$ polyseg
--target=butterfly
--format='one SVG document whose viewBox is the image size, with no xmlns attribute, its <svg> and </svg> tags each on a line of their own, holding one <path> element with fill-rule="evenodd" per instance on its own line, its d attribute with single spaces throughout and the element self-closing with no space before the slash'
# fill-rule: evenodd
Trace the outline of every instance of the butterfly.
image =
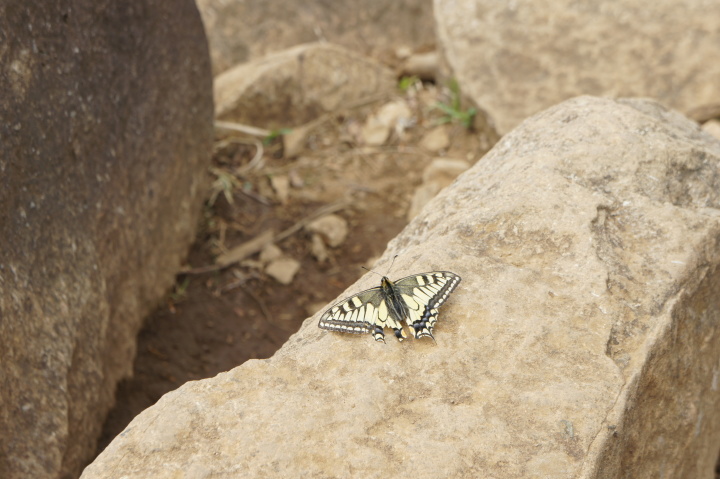
<svg viewBox="0 0 720 479">
<path fill-rule="evenodd" d="M 402 323 L 403 319 L 414 333 L 416 339 L 427 336 L 435 340 L 432 332 L 438 316 L 438 309 L 448 298 L 450 294 L 461 281 L 461 277 L 451 272 L 443 271 L 434 271 L 405 277 L 394 282 L 383 276 L 379 287 L 372 288 L 340 301 L 323 313 L 317 325 L 323 329 L 359 334 L 372 333 L 375 340 L 385 342 L 384 328 L 392 328 L 399 342 L 406 338 Z"/>
</svg>

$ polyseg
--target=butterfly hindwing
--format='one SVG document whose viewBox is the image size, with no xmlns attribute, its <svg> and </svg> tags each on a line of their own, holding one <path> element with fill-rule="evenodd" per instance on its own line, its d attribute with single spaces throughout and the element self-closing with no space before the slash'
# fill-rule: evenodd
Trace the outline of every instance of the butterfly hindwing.
<svg viewBox="0 0 720 479">
<path fill-rule="evenodd" d="M 433 337 L 432 332 L 437 321 L 438 309 L 448 298 L 450 293 L 456 288 L 461 279 L 457 274 L 444 271 L 432 272 L 409 276 L 396 281 L 395 286 L 408 307 L 408 314 L 405 319 L 406 323 L 410 326 L 416 338 L 420 338 L 426 336 Z"/>
<path fill-rule="evenodd" d="M 454 273 L 443 271 L 436 271 L 408 276 L 393 282 L 384 277 L 381 287 L 371 288 L 337 303 L 325 312 L 320 318 L 319 327 L 325 329 L 359 334 L 371 332 L 377 341 L 384 341 L 384 328 L 392 328 L 400 342 L 406 337 L 401 323 L 403 319 L 413 331 L 415 338 L 433 337 L 432 332 L 437 319 L 439 306 L 443 304 L 462 279 Z"/>
</svg>

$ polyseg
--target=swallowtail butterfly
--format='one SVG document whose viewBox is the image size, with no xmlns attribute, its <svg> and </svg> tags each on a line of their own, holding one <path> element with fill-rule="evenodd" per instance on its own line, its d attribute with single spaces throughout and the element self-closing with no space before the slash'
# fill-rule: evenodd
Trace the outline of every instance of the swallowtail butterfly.
<svg viewBox="0 0 720 479">
<path fill-rule="evenodd" d="M 398 340 L 402 341 L 406 336 L 402 323 L 403 319 L 414 333 L 415 338 L 428 337 L 434 339 L 432 332 L 438 316 L 438 309 L 446 300 L 461 280 L 460 276 L 448 271 L 434 271 L 405 277 L 394 282 L 383 275 L 380 286 L 366 290 L 339 302 L 324 312 L 319 321 L 318 326 L 323 329 L 359 334 L 372 333 L 376 341 L 385 342 L 383 328 L 392 328 Z"/>
</svg>

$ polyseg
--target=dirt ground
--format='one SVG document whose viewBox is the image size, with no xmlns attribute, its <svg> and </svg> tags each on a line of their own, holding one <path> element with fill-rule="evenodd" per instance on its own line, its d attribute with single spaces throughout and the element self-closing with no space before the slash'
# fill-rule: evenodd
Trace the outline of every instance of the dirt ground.
<svg viewBox="0 0 720 479">
<path fill-rule="evenodd" d="M 115 408 L 108 415 L 98 447 L 98 453 L 141 411 L 155 403 L 161 396 L 188 381 L 207 378 L 242 364 L 250 358 L 269 358 L 300 327 L 304 320 L 326 305 L 363 274 L 362 265 L 371 266 L 373 259 L 381 255 L 390 239 L 396 236 L 408 222 L 407 214 L 414 191 L 421 183 L 423 170 L 435 157 L 455 158 L 474 163 L 497 141 L 491 130 L 476 121 L 470 129 L 437 105 L 451 105 L 454 100 L 452 90 L 418 82 L 386 101 L 330 115 L 305 134 L 303 152 L 295 158 L 285 158 L 279 138 L 263 146 L 262 160 L 257 168 L 247 167 L 257 152 L 258 141 L 242 136 L 218 135 L 211 173 L 215 182 L 206 205 L 200 231 L 187 259 L 189 273 L 179 274 L 175 288 L 164 304 L 148 318 L 139 336 L 133 377 L 118 385 Z M 327 249 L 328 258 L 321 262 L 312 253 L 311 236 L 303 227 L 276 244 L 287 255 L 301 264 L 291 284 L 281 285 L 264 271 L 257 254 L 227 268 L 211 270 L 216 256 L 271 229 L 277 234 L 330 205 L 334 205 L 337 214 L 348 222 L 349 234 L 341 245 Z M 402 130 L 394 127 L 388 140 L 382 146 L 367 146 L 361 125 L 387 103 L 399 101 L 407 105 L 413 113 L 413 123 Z M 424 138 L 442 124 L 449 141 L 440 151 L 429 151 L 420 146 Z M 287 178 L 288 190 L 273 185 L 272 178 Z"/>
</svg>

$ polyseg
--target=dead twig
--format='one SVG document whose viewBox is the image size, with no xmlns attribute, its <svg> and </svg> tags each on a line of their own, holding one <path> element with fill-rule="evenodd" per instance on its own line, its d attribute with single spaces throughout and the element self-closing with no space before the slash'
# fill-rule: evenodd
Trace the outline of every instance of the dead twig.
<svg viewBox="0 0 720 479">
<path fill-rule="evenodd" d="M 277 243 L 282 241 L 291 236 L 295 233 L 314 220 L 322 216 L 336 212 L 348 206 L 348 203 L 344 202 L 338 202 L 320 208 L 305 218 L 300 220 L 292 226 L 283 231 L 276 236 L 273 241 Z"/>
<path fill-rule="evenodd" d="M 217 258 L 215 264 L 180 271 L 178 274 L 185 275 L 203 274 L 224 269 L 261 250 L 266 245 L 270 243 L 278 243 L 288 238 L 314 220 L 322 216 L 338 211 L 347 207 L 348 203 L 343 201 L 324 206 L 318 209 L 306 217 L 300 220 L 290 227 L 278 234 L 273 236 L 272 230 L 267 230 L 254 238 L 231 249 Z"/>
<path fill-rule="evenodd" d="M 264 205 L 268 206 L 272 206 L 272 202 L 266 198 L 258 194 L 251 191 L 247 191 L 243 188 L 239 188 L 238 191 L 242 194 L 243 194 L 252 199 Z"/>
<path fill-rule="evenodd" d="M 236 168 L 232 173 L 236 176 L 241 176 L 248 171 L 259 168 L 263 166 L 264 147 L 261 141 L 256 139 L 252 139 L 249 141 L 237 138 L 228 138 L 217 142 L 214 146 L 214 154 L 231 144 L 251 145 L 255 147 L 256 151 L 252 159 L 244 166 Z"/>
<path fill-rule="evenodd" d="M 216 120 L 214 124 L 216 128 L 220 128 L 228 130 L 235 131 L 258 137 L 265 138 L 271 135 L 273 133 L 271 131 L 264 129 L 247 125 L 245 125 L 233 122 L 221 121 Z"/>
<path fill-rule="evenodd" d="M 220 255 L 216 258 L 216 265 L 222 266 L 222 267 L 237 263 L 249 256 L 260 251 L 268 244 L 274 241 L 274 230 L 267 230 L 252 239 L 232 248 L 228 251 Z"/>
<path fill-rule="evenodd" d="M 222 286 L 216 291 L 220 294 L 225 293 L 241 286 L 249 280 L 258 278 L 258 274 L 252 273 L 244 276 L 240 276 L 239 274 L 234 275 L 240 278 L 235 281 L 233 281 Z"/>
<path fill-rule="evenodd" d="M 181 270 L 176 274 L 180 275 L 198 275 L 221 270 L 230 265 L 219 265 L 215 264 L 213 265 L 208 265 L 189 269 L 185 269 Z"/>
<path fill-rule="evenodd" d="M 246 166 L 240 167 L 235 170 L 235 174 L 238 176 L 241 176 L 248 172 L 262 167 L 263 165 L 264 148 L 262 142 L 257 140 L 253 140 L 253 144 L 256 148 L 256 152 L 254 156 Z"/>
</svg>

